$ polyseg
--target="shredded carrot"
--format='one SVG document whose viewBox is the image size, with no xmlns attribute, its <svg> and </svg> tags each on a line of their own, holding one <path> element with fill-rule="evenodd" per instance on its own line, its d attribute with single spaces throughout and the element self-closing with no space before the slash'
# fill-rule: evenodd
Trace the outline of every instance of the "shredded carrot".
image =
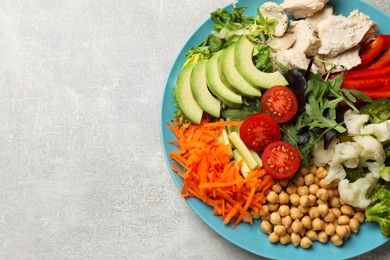
<svg viewBox="0 0 390 260">
<path fill-rule="evenodd" d="M 246 178 L 241 175 L 240 170 L 243 162 L 233 161 L 230 160 L 230 149 L 224 144 L 216 141 L 216 138 L 222 134 L 222 127 L 230 125 L 240 125 L 242 122 L 232 121 L 226 121 L 210 122 L 209 118 L 204 118 L 200 124 L 189 124 L 188 127 L 179 127 L 176 123 L 168 125 L 178 139 L 170 142 L 178 146 L 178 150 L 170 152 L 171 159 L 174 163 L 172 165 L 172 170 L 178 174 L 183 180 L 183 184 L 180 193 L 185 198 L 196 197 L 213 208 L 212 213 L 222 217 L 225 224 L 234 223 L 233 229 L 243 221 L 251 223 L 253 222 L 251 211 L 259 212 L 263 211 L 262 206 L 266 201 L 265 195 L 274 183 L 273 178 L 266 174 L 264 169 L 257 168 L 249 172 Z"/>
</svg>

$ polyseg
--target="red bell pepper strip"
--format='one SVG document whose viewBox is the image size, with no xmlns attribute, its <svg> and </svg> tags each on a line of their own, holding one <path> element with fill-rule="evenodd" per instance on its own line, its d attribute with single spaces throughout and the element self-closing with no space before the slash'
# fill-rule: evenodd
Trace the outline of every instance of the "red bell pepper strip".
<svg viewBox="0 0 390 260">
<path fill-rule="evenodd" d="M 381 56 L 379 56 L 381 57 L 367 68 L 369 69 L 378 69 L 383 67 L 390 63 L 390 48 Z"/>
<path fill-rule="evenodd" d="M 356 79 L 347 79 L 343 81 L 342 86 L 342 87 L 352 89 L 358 89 L 356 90 L 365 89 L 373 89 L 382 87 L 386 86 L 390 86 L 390 76 L 386 76 L 386 77 L 375 78 L 361 79 L 362 78 Z"/>
<path fill-rule="evenodd" d="M 344 79 L 357 79 L 362 78 L 360 79 L 371 78 L 376 78 L 381 77 L 390 76 L 390 65 L 387 66 L 383 68 L 377 68 L 369 69 L 371 68 L 366 69 L 356 70 L 351 70 L 344 73 Z"/>
<path fill-rule="evenodd" d="M 384 43 L 384 48 L 390 48 L 390 35 L 383 35 Z"/>
<path fill-rule="evenodd" d="M 357 69 L 364 68 L 382 52 L 384 44 L 384 36 L 385 35 L 379 34 L 375 40 L 363 46 L 360 53 L 361 63 L 360 65 L 356 67 Z"/>
<path fill-rule="evenodd" d="M 378 98 L 390 98 L 390 85 L 388 85 L 383 87 L 374 89 L 362 89 L 358 91 L 360 91 L 368 96 L 373 99 Z"/>
</svg>

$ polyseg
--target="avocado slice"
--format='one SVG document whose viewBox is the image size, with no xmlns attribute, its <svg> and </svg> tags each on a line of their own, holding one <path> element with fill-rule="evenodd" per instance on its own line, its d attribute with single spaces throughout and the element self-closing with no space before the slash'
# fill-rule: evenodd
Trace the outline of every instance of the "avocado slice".
<svg viewBox="0 0 390 260">
<path fill-rule="evenodd" d="M 227 48 L 225 50 L 222 56 L 221 55 L 222 61 L 222 72 L 224 73 L 225 77 L 230 84 L 238 91 L 243 95 L 249 97 L 260 97 L 261 95 L 260 90 L 252 86 L 249 82 L 244 79 L 238 71 L 235 65 L 235 43 Z"/>
<path fill-rule="evenodd" d="M 207 85 L 206 72 L 206 66 L 207 60 L 202 60 L 195 65 L 191 74 L 190 80 L 192 93 L 195 99 L 199 105 L 204 111 L 213 116 L 219 118 L 221 109 L 221 101 L 213 96 L 210 92 Z"/>
<path fill-rule="evenodd" d="M 251 41 L 247 39 L 245 35 L 242 35 L 236 44 L 235 49 L 235 63 L 237 69 L 244 78 L 254 86 L 258 88 L 267 89 L 277 85 L 285 86 L 289 84 L 287 81 L 279 71 L 274 72 L 270 73 L 263 72 L 257 69 L 253 62 L 252 57 L 254 46 Z"/>
<path fill-rule="evenodd" d="M 221 76 L 223 76 L 219 65 L 218 66 L 219 59 L 224 50 L 224 48 L 216 53 L 210 58 L 206 64 L 206 75 L 207 83 L 209 87 L 211 92 L 216 96 L 224 103 L 230 107 L 236 108 L 241 106 L 242 102 L 242 96 L 236 93 L 226 84 L 222 81 Z"/>
<path fill-rule="evenodd" d="M 197 102 L 194 97 L 191 89 L 190 78 L 192 72 L 195 64 L 189 64 L 181 70 L 179 74 L 176 82 L 175 93 L 178 106 L 185 116 L 191 121 L 198 124 L 201 122 L 203 111 Z"/>
</svg>

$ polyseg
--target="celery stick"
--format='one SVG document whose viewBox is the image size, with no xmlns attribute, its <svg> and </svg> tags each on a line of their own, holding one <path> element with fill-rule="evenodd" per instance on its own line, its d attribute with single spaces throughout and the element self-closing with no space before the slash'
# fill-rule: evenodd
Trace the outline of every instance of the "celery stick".
<svg viewBox="0 0 390 260">
<path fill-rule="evenodd" d="M 256 151 L 249 149 L 251 154 L 260 168 L 262 167 L 262 160 L 258 153 Z"/>
<path fill-rule="evenodd" d="M 251 170 L 252 170 L 259 166 L 258 165 L 251 153 L 247 147 L 238 135 L 238 133 L 237 132 L 233 132 L 229 134 L 229 138 L 231 142 L 241 155 L 243 159 Z"/>
<path fill-rule="evenodd" d="M 249 171 L 250 173 L 250 170 L 248 166 L 245 162 L 244 160 L 242 166 L 240 170 L 242 175 L 243 175 L 244 178 L 246 178 L 248 174 Z M 234 159 L 237 161 L 240 161 L 244 159 L 242 157 L 238 150 L 234 149 L 233 152 Z"/>
<path fill-rule="evenodd" d="M 222 131 L 220 136 L 217 137 L 216 141 L 220 143 L 223 143 L 229 147 L 230 155 L 229 153 L 230 159 L 233 157 L 232 149 L 232 146 L 229 140 L 229 139 L 226 127 L 223 127 Z M 221 120 L 222 122 L 222 119 Z"/>
</svg>

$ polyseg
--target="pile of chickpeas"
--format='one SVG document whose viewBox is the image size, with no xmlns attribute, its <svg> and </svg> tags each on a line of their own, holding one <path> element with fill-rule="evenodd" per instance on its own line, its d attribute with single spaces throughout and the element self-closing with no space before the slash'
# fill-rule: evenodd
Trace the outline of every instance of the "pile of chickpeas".
<svg viewBox="0 0 390 260">
<path fill-rule="evenodd" d="M 341 246 L 352 232 L 357 233 L 361 224 L 364 220 L 364 211 L 346 204 L 339 196 L 338 187 L 338 181 L 327 184 L 324 179 L 327 174 L 327 170 L 322 167 L 311 166 L 310 168 L 303 168 L 299 177 L 291 183 L 289 179 L 281 179 L 274 184 L 266 197 L 267 201 L 263 206 L 263 211 L 257 217 L 262 219 L 260 227 L 263 232 L 269 235 L 268 239 L 270 243 L 292 244 L 306 249 L 311 247 L 314 241 L 318 241 L 322 243 L 326 243 L 330 240 L 335 246 Z"/>
</svg>

